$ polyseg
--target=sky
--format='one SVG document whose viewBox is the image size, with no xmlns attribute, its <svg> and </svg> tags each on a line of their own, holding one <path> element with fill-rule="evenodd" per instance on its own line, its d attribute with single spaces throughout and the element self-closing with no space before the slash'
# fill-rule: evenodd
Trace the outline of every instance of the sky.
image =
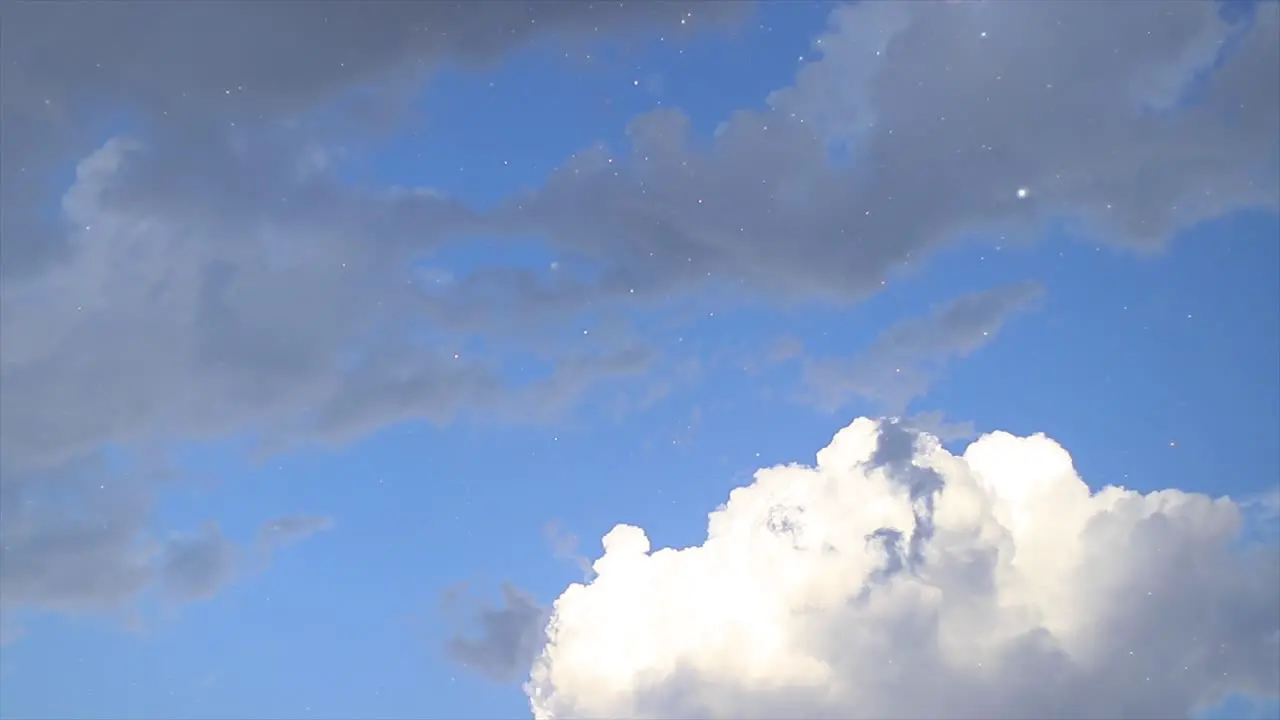
<svg viewBox="0 0 1280 720">
<path fill-rule="evenodd" d="M 1003 2 L 48 2 L 8 1 L 0 16 L 0 718 L 1280 718 L 1280 2 Z"/>
</svg>

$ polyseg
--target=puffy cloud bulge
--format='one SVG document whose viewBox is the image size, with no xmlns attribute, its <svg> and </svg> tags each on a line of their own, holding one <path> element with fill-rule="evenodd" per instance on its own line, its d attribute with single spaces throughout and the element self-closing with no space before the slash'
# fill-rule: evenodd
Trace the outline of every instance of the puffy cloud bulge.
<svg viewBox="0 0 1280 720">
<path fill-rule="evenodd" d="M 701 546 L 653 551 L 642 529 L 620 524 L 605 536 L 593 581 L 572 585 L 555 601 L 545 644 L 526 687 L 536 719 L 580 717 L 884 718 L 1183 717 L 1233 691 L 1280 697 L 1280 553 L 1239 542 L 1243 515 L 1235 502 L 1172 489 L 1144 494 L 1112 486 L 1092 492 L 1061 445 L 1042 435 L 987 434 L 954 456 L 933 437 L 895 422 L 861 418 L 840 431 L 812 465 L 764 468 L 709 516 L 707 539 Z"/>
</svg>

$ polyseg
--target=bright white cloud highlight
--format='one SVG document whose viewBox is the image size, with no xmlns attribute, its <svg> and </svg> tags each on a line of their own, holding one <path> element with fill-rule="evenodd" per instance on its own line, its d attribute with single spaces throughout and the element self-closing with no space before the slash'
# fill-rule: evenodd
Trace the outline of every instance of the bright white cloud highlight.
<svg viewBox="0 0 1280 720">
<path fill-rule="evenodd" d="M 1273 547 L 1246 547 L 1238 540 L 1243 518 L 1235 502 L 1174 490 L 1146 494 L 1110 487 L 1091 493 L 1064 449 L 1043 435 L 1022 438 L 999 432 L 984 436 L 955 457 L 931 437 L 889 422 L 860 419 L 838 433 L 813 465 L 765 468 L 709 516 L 708 538 L 701 546 L 653 551 L 642 529 L 621 524 L 605 535 L 594 581 L 571 585 L 555 602 L 544 647 L 526 687 L 536 719 L 580 717 L 877 718 L 1180 717 L 1233 691 L 1280 696 L 1280 556 Z"/>
</svg>

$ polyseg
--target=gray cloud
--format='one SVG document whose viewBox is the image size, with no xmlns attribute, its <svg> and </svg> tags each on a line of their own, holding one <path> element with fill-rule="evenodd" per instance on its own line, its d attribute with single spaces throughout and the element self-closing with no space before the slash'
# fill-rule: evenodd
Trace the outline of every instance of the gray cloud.
<svg viewBox="0 0 1280 720">
<path fill-rule="evenodd" d="M 471 3 L 445 2 L 226 3 L 215 0 L 195 0 L 161 7 L 138 3 L 97 3 L 80 8 L 52 3 L 9 3 L 0 37 L 4 60 L 0 78 L 6 90 L 0 104 L 5 114 L 3 191 L 5 205 L 3 270 L 18 274 L 71 251 L 35 212 L 46 203 L 41 195 L 71 153 L 85 153 L 95 141 L 91 129 L 75 124 L 77 117 L 94 117 L 105 110 L 185 135 L 193 125 L 291 116 L 343 96 L 348 127 L 369 119 L 392 123 L 419 85 L 442 61 L 481 66 L 541 38 L 588 42 L 611 34 L 683 31 L 735 22 L 750 12 L 746 3 L 560 2 Z M 193 173 L 172 154 L 179 146 L 167 147 L 165 179 L 197 181 L 206 173 Z M 209 159 L 198 137 L 187 148 Z M 216 185 L 219 194 L 233 193 L 235 185 Z"/>
<path fill-rule="evenodd" d="M 260 528 L 257 538 L 258 546 L 265 549 L 274 549 L 303 540 L 317 533 L 327 531 L 333 527 L 333 518 L 310 515 L 292 515 L 279 517 L 267 522 Z"/>
<path fill-rule="evenodd" d="M 920 433 L 924 433 L 936 437 L 939 441 L 944 443 L 962 440 L 972 440 L 978 436 L 977 428 L 972 421 L 955 421 L 948 419 L 944 412 L 931 410 L 911 414 L 900 421 L 902 425 Z"/>
<path fill-rule="evenodd" d="M 1216 3 L 1036 3 L 860 3 L 837 6 L 827 33 L 814 44 L 818 60 L 802 67 L 794 85 L 770 95 L 766 110 L 740 110 L 723 121 L 710 148 L 690 137 L 689 120 L 674 107 L 647 113 L 631 122 L 629 148 L 590 146 L 568 159 L 544 187 L 513 200 L 498 219 L 514 232 L 535 233 L 605 269 L 595 292 L 602 297 L 658 296 L 713 280 L 783 295 L 845 300 L 873 293 L 890 270 L 925 259 L 937 246 L 968 236 L 1003 236 L 1009 242 L 1030 239 L 1050 218 L 1067 217 L 1108 242 L 1141 249 L 1159 246 L 1177 229 L 1246 206 L 1275 210 L 1280 201 L 1275 129 L 1280 123 L 1280 83 L 1275 38 L 1280 31 L 1274 3 L 1258 3 L 1252 26 L 1226 21 Z"/>
<path fill-rule="evenodd" d="M 610 35 L 688 30 L 738 21 L 751 9 L 742 3 L 564 2 L 464 3 L 343 2 L 320 4 L 224 3 L 213 0 L 196 1 L 152 9 L 137 3 L 113 3 L 80 9 L 23 3 L 6 10 L 5 48 L 9 103 L 42 105 L 45 99 L 119 102 L 178 112 L 186 101 L 276 111 L 294 110 L 321 101 L 360 83 L 377 81 L 407 67 L 427 72 L 443 61 L 482 65 L 542 37 L 585 41 Z"/>
<path fill-rule="evenodd" d="M 0 607 L 8 614 L 25 605 L 74 612 L 89 610 L 123 611 L 154 580 L 156 560 L 161 544 L 146 533 L 152 502 L 149 491 L 136 482 L 108 476 L 97 460 L 84 460 L 50 471 L 26 475 L 20 479 L 6 472 L 0 485 Z"/>
<path fill-rule="evenodd" d="M 332 527 L 331 518 L 302 515 L 285 516 L 264 522 L 249 545 L 229 540 L 212 521 L 194 531 L 159 538 L 150 527 L 155 484 L 144 479 L 132 480 L 105 471 L 100 465 L 86 461 L 35 475 L 10 476 L 0 487 L 0 606 L 6 632 L 17 632 L 16 619 L 25 608 L 42 608 L 77 613 L 93 612 L 128 616 L 140 594 L 157 588 L 170 603 L 189 603 L 208 599 L 251 569 L 244 560 L 254 558 L 264 566 L 276 549 Z"/>
<path fill-rule="evenodd" d="M 460 407 L 500 402 L 506 389 L 484 362 L 454 362 L 452 347 L 424 351 L 403 337 L 433 334 L 418 317 L 431 312 L 430 303 L 410 283 L 412 259 L 475 225 L 468 209 L 432 193 L 351 192 L 326 173 L 336 149 L 325 133 L 296 118 L 356 86 L 409 75 L 415 88 L 440 62 L 485 63 L 541 37 L 584 42 L 611 34 L 685 30 L 731 23 L 749 11 L 739 3 L 502 3 L 483 7 L 457 3 L 225 3 L 197 1 L 158 8 L 107 2 L 74 13 L 54 4 L 22 3 L 6 11 L 4 177 L 5 256 L 5 376 L 19 393 L 3 405 L 21 436 L 6 443 L 6 453 L 73 453 L 106 440 L 129 442 L 173 429 L 215 435 L 246 424 L 296 428 L 342 439 L 403 415 L 448 421 Z M 71 126 L 76 113 L 100 114 L 105 107 L 146 124 L 145 140 L 114 140 L 81 163 L 78 182 L 63 201 L 64 227 L 50 227 L 47 217 L 49 174 L 99 142 L 87 128 Z M 333 366 L 358 343 L 382 332 L 395 339 L 366 349 L 356 371 L 341 372 Z M 63 283 L 96 287 L 58 304 L 37 323 L 29 309 L 49 301 Z M 72 424 L 63 417 L 62 397 L 86 397 L 101 403 Z M 79 352 L 122 336 L 114 353 Z M 85 384 L 106 375 L 114 380 L 88 392 Z M 378 407 L 371 398 L 390 393 L 398 401 Z M 33 256 L 56 246 L 58 262 Z M 84 341 L 68 339 L 95 325 Z"/>
<path fill-rule="evenodd" d="M 165 542 L 157 572 L 159 585 L 170 599 L 179 602 L 191 602 L 210 599 L 222 588 L 251 571 L 252 567 L 245 560 L 256 560 L 259 568 L 267 567 L 274 552 L 281 548 L 333 528 L 333 518 L 311 515 L 287 515 L 266 521 L 258 529 L 250 546 L 239 544 L 225 537 L 215 523 L 207 523 L 194 533 L 176 535 Z"/>
<path fill-rule="evenodd" d="M 579 570 L 584 580 L 589 580 L 593 575 L 590 560 L 580 551 L 578 539 L 576 535 L 561 528 L 560 523 L 554 520 L 544 526 L 544 534 L 551 545 L 553 553 L 557 559 L 570 562 Z"/>
<path fill-rule="evenodd" d="M 136 3 L 101 3 L 80 9 L 31 2 L 6 6 L 3 32 L 0 247 L 0 486 L 5 494 L 4 599 L 7 607 L 101 608 L 130 602 L 162 572 L 164 586 L 177 599 L 204 597 L 226 581 L 238 560 L 214 528 L 164 544 L 146 535 L 155 483 L 136 481 L 118 498 L 119 479 L 88 460 L 106 443 L 133 449 L 259 431 L 267 451 L 306 442 L 341 443 L 403 418 L 446 422 L 470 407 L 507 417 L 554 413 L 603 376 L 641 372 L 652 354 L 634 342 L 572 346 L 545 380 L 512 389 L 500 358 L 474 351 L 466 335 L 440 328 L 441 310 L 414 285 L 414 261 L 477 225 L 474 212 L 438 193 L 393 189 L 353 190 L 338 183 L 330 171 L 342 152 L 333 137 L 356 143 L 373 128 L 353 105 L 341 99 L 342 127 L 318 127 L 305 113 L 337 101 L 358 82 L 371 88 L 376 103 L 415 87 L 442 61 L 482 64 L 541 37 L 589 42 L 598 35 L 721 25 L 743 16 L 743 4 L 583 4 L 241 3 L 194 2 L 151 7 Z M 74 185 L 59 198 L 56 179 L 78 160 Z M 102 141 L 104 123 L 146 130 Z M 305 528 L 292 526 L 265 532 L 272 546 Z"/>
<path fill-rule="evenodd" d="M 455 662 L 495 682 L 506 683 L 520 680 L 545 642 L 545 628 L 550 612 L 528 594 L 510 584 L 502 584 L 502 604 L 499 608 L 480 603 L 469 608 L 470 621 L 480 629 L 478 637 L 460 633 L 450 636 L 445 647 L 446 655 Z M 457 598 L 446 597 L 447 602 L 456 602 Z"/>
<path fill-rule="evenodd" d="M 0 186 L 0 484 L 10 496 L 62 492 L 88 514 L 62 514 L 58 502 L 6 510 L 21 530 L 5 552 L 6 567 L 36 568 L 4 591 L 26 603 L 66 605 L 76 592 L 95 603 L 134 596 L 138 561 L 133 529 L 144 527 L 150 501 L 92 496 L 90 480 L 37 486 L 33 479 L 82 461 L 104 444 L 155 445 L 256 431 L 272 448 L 307 442 L 343 442 L 398 420 L 443 421 L 477 409 L 502 418 L 537 416 L 568 406 L 598 380 L 644 371 L 651 355 L 634 337 L 569 342 L 579 312 L 667 299 L 708 282 L 726 282 L 742 291 L 847 302 L 875 290 L 887 273 L 964 234 L 985 231 L 1023 239 L 1049 217 L 1067 216 L 1099 229 L 1108 241 L 1148 249 L 1187 224 L 1244 206 L 1276 207 L 1275 127 L 1280 123 L 1275 4 L 1259 3 L 1252 28 L 1225 23 L 1209 3 L 863 3 L 836 8 L 820 56 L 761 110 L 731 115 L 709 149 L 688 141 L 686 117 L 672 108 L 635 118 L 628 149 L 585 148 L 540 187 L 482 214 L 439 192 L 344 186 L 332 172 L 337 159 L 377 129 L 365 120 L 386 101 L 388 119 L 440 60 L 485 63 L 510 49 L 552 38 L 586 41 L 605 32 L 660 32 L 741 18 L 746 4 L 580 3 L 192 3 L 12 3 L 4 9 Z M 455 279 L 444 293 L 421 293 L 415 263 L 476 233 L 523 239 L 541 235 L 564 255 L 564 267 L 589 264 L 598 283 L 490 267 Z M 532 349 L 558 369 L 524 387 L 511 388 L 506 358 L 485 348 Z M 55 553 L 57 569 L 22 558 L 46 543 L 92 554 Z M 75 186 L 60 199 L 53 191 L 68 164 L 80 160 Z M 347 110 L 329 127 L 308 112 L 336 103 Z M 133 128 L 137 137 L 101 143 L 107 128 Z M 1201 83 L 1199 79 L 1228 39 L 1233 49 Z M 1170 102 L 1191 87 L 1195 103 Z"/>
<path fill-rule="evenodd" d="M 825 358 L 806 361 L 803 373 L 807 396 L 820 407 L 833 412 L 856 397 L 868 399 L 879 405 L 878 409 L 893 414 L 902 414 L 913 399 L 923 396 L 950 359 L 967 355 L 993 339 L 1010 315 L 1028 308 L 1043 295 L 1042 287 L 1033 283 L 1023 283 L 967 294 L 953 300 L 926 316 L 905 320 L 885 331 L 870 346 L 853 358 Z M 929 417 L 927 424 L 941 419 Z"/>
<path fill-rule="evenodd" d="M 184 602 L 209 599 L 235 575 L 235 546 L 224 537 L 216 524 L 210 523 L 191 535 L 175 537 L 168 541 L 160 571 L 162 588 L 171 599 Z"/>
</svg>

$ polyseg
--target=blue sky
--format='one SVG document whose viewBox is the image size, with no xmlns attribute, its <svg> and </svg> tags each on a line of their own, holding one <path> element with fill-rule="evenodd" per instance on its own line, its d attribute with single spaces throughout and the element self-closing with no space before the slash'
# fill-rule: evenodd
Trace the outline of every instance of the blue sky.
<svg viewBox="0 0 1280 720">
<path fill-rule="evenodd" d="M 12 142 L 32 137 L 20 173 L 45 162 L 56 184 L 6 171 L 5 211 L 35 194 L 45 205 L 98 181 L 83 162 L 92 152 L 125 168 L 114 186 L 61 204 L 65 221 L 13 219 L 5 232 L 33 236 L 5 257 L 5 387 L 34 388 L 3 399 L 11 536 L 6 539 L 0 715 L 7 718 L 467 718 L 528 717 L 528 648 L 509 648 L 474 622 L 509 583 L 542 612 L 584 574 L 575 557 L 599 558 L 601 538 L 620 522 L 644 529 L 654 548 L 702 546 L 709 514 L 763 467 L 807 462 L 856 416 L 942 417 L 972 430 L 941 438 L 957 457 L 979 433 L 1045 434 L 1067 449 L 1083 482 L 1147 493 L 1169 489 L 1237 500 L 1266 575 L 1275 545 L 1261 517 L 1280 480 L 1280 198 L 1273 65 L 1230 67 L 1274 58 L 1273 7 L 1231 6 L 1228 48 L 1205 67 L 1173 67 L 1222 30 L 1198 15 L 1203 32 L 1170 25 L 1168 45 L 1113 60 L 1137 96 L 1203 73 L 1210 89 L 1149 117 L 1096 129 L 1114 97 L 1068 74 L 1077 54 L 1067 39 L 1034 45 L 1035 33 L 1069 22 L 1120 27 L 1113 37 L 1157 21 L 1147 10 L 1013 10 L 1009 4 L 920 4 L 867 17 L 864 25 L 903 39 L 886 56 L 953 28 L 1032 38 L 1001 46 L 1027 68 L 1009 71 L 1075 92 L 1077 150 L 1056 148 L 1018 123 L 1052 125 L 1029 97 L 1002 115 L 981 109 L 981 93 L 941 74 L 984 65 L 978 50 L 905 59 L 854 89 L 877 38 L 834 4 L 798 3 L 683 7 L 582 21 L 585 5 L 548 13 L 567 30 L 500 47 L 425 49 L 407 72 L 372 50 L 397 34 L 326 56 L 322 24 L 261 25 L 263 48 L 280 32 L 316 59 L 295 79 L 254 46 L 225 67 L 299 92 L 216 105 L 239 92 L 212 69 L 190 88 L 203 105 L 166 105 L 187 89 L 181 70 L 148 70 L 100 47 L 112 75 L 93 80 L 80 54 L 23 84 L 5 107 Z M 645 244 L 637 195 L 615 201 L 607 172 L 580 187 L 552 176 L 597 141 L 630 173 L 628 127 L 662 108 L 688 116 L 687 154 L 705 175 L 742 176 L 762 143 L 718 146 L 717 128 L 741 111 L 790 105 L 853 150 L 848 195 L 802 189 L 816 223 L 730 248 L 718 231 L 757 221 L 751 196 L 706 195 L 721 219 L 688 254 L 696 284 L 676 265 L 649 271 L 634 264 Z M 106 451 L 117 459 L 36 499 L 103 529 L 116 522 L 82 487 L 141 488 L 143 509 L 125 542 L 155 545 L 155 577 L 108 594 L 123 568 L 41 527 L 28 477 Z M 892 126 L 928 149 L 927 107 L 893 102 L 895 82 L 918 70 L 961 89 L 937 91 L 943 114 L 962 110 L 968 129 L 1000 117 L 1008 135 L 962 130 L 955 137 L 1009 137 L 999 164 L 884 151 L 898 172 L 857 165 Z M 222 296 L 249 319 L 222 361 L 163 360 L 202 346 L 203 307 L 182 315 L 217 266 L 273 269 Z M 916 206 L 875 227 L 865 256 L 829 246 L 821 220 L 855 206 L 880 216 L 885 187 Z M 1174 693 L 1125 694 L 1085 673 L 1064 691 L 1116 698 L 1113 705 L 1079 711 L 1134 717 L 1172 707 Z M 384 217 L 359 203 L 395 188 L 427 188 L 463 208 Z M 855 59 L 825 72 L 829 89 L 766 101 L 822 55 L 813 40 L 831 30 L 824 57 Z M 601 705 L 563 668 L 555 682 L 565 716 L 637 712 L 636 705 Z M 85 20 L 26 7 L 8 26 L 71 43 Z M 525 669 L 514 682 L 446 650 L 461 633 Z M 1036 289 L 981 319 L 945 313 L 958 300 L 1016 286 Z M 138 56 L 183 67 L 208 53 L 228 54 L 212 35 L 189 51 L 148 41 Z M 1261 121 L 1231 119 L 1235 77 L 1258 81 Z M 1220 575 L 1184 578 L 1232 593 L 1256 568 L 1226 554 Z M 120 108 L 147 153 L 138 162 L 98 149 L 119 131 Z M 1280 594 L 1253 586 L 1259 638 L 1280 622 Z M 505 266 L 543 290 L 521 298 L 516 284 L 467 286 L 468 279 Z M 417 384 L 413 341 L 441 351 L 443 379 Z M 964 215 L 966 187 L 1007 179 L 1004 198 Z M 6 78 L 43 57 L 6 32 Z M 212 521 L 217 541 L 185 560 L 172 543 Z M 238 26 L 230 3 L 200 22 L 176 12 L 146 22 Z M 1206 544 L 1213 521 L 1187 516 L 1171 542 Z M 350 109 L 361 94 L 386 99 L 390 121 L 373 123 Z M 610 271 L 633 279 L 646 301 L 627 304 L 610 293 Z M 734 715 L 729 704 L 667 706 L 659 716 Z M 377 407 L 312 430 L 309 421 L 373 397 Z M 384 269 L 373 242 L 424 246 Z M 1280 692 L 1271 664 L 1253 662 L 1231 672 L 1260 674 L 1263 694 Z M 341 356 L 350 371 L 328 397 L 321 365 Z M 1248 710 L 1226 704 L 1217 717 L 1280 717 L 1275 703 Z M 343 320 L 345 308 L 378 299 L 367 325 Z M 480 33 L 489 11 L 438 19 Z M 215 117 L 231 151 L 201 148 Z M 445 278 L 421 303 L 398 289 Z M 1195 655 L 1218 626 L 1208 625 L 1178 650 Z M 474 356 L 493 364 L 498 380 L 464 369 Z M 1134 528 L 1111 552 L 1126 558 L 1141 539 Z M 889 391 L 903 370 L 922 381 L 913 391 Z M 78 239 L 54 252 L 46 224 Z M 89 237 L 88 211 L 110 230 L 104 240 Z M 296 12 L 320 17 L 331 4 L 297 3 Z M 771 159 L 779 177 L 808 167 Z M 828 717 L 792 698 L 778 707 Z M 926 713 L 885 699 L 881 712 Z M 32 537 L 62 542 L 42 558 Z M 129 347 L 150 352 L 155 364 L 130 360 Z M 73 400 L 78 425 L 54 407 Z M 566 385 L 539 384 L 564 367 Z M 920 317 L 921 334 L 893 334 Z M 294 171 L 320 152 L 321 169 Z M 96 321 L 70 320 L 92 304 Z M 942 23 L 932 13 L 969 13 Z"/>
</svg>

